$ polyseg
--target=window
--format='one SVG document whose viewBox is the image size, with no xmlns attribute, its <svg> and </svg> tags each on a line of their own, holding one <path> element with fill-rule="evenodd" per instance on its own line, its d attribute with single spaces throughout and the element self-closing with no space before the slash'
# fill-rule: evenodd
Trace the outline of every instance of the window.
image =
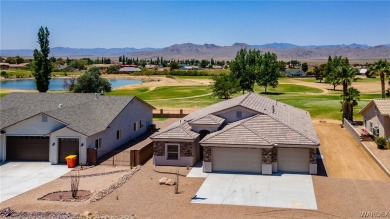
<svg viewBox="0 0 390 219">
<path fill-rule="evenodd" d="M 167 152 L 167 160 L 178 160 L 179 158 L 179 145 L 166 145 L 167 149 L 166 148 Z"/>
<path fill-rule="evenodd" d="M 95 140 L 95 148 L 97 149 L 101 148 L 102 144 L 102 138 L 99 138 Z"/>
<path fill-rule="evenodd" d="M 42 122 L 47 122 L 48 120 L 47 116 L 42 114 Z"/>
<path fill-rule="evenodd" d="M 241 111 L 237 111 L 236 114 L 237 119 L 238 118 L 242 118 L 242 112 Z"/>
<path fill-rule="evenodd" d="M 134 131 L 138 130 L 137 129 L 137 124 L 135 122 L 133 126 Z"/>
<path fill-rule="evenodd" d="M 370 132 L 373 133 L 373 124 L 374 123 L 370 122 Z"/>
<path fill-rule="evenodd" d="M 116 134 L 116 138 L 119 139 L 123 136 L 122 135 L 121 132 L 122 134 L 121 130 L 117 130 Z"/>
<path fill-rule="evenodd" d="M 142 120 L 140 120 L 139 123 L 139 128 L 142 128 L 143 127 Z"/>
<path fill-rule="evenodd" d="M 373 129 L 373 132 L 372 132 L 374 136 L 379 137 L 380 133 L 380 131 L 378 127 L 376 125 Z"/>
<path fill-rule="evenodd" d="M 364 127 L 367 128 L 367 122 L 364 118 Z"/>
</svg>

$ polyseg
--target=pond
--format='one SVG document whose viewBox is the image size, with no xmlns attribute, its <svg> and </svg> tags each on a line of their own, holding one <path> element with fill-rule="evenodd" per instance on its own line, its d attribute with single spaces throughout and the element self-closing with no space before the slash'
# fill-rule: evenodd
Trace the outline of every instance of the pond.
<svg viewBox="0 0 390 219">
<path fill-rule="evenodd" d="M 36 90 L 36 87 L 34 79 L 16 79 L 14 80 L 8 80 L 0 81 L 0 88 L 16 89 L 23 90 Z M 126 85 L 138 84 L 142 84 L 142 80 L 122 79 L 106 79 L 111 83 L 111 87 L 114 88 Z M 63 86 L 64 82 L 65 79 L 53 78 L 50 82 L 49 90 L 64 90 Z"/>
</svg>

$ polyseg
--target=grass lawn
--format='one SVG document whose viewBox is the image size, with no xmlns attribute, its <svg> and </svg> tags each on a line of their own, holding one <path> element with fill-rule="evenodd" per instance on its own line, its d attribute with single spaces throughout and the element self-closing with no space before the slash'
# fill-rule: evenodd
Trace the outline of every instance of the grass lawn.
<svg viewBox="0 0 390 219">
<path fill-rule="evenodd" d="M 9 78 L 29 78 L 33 77 L 32 75 L 32 71 L 28 70 L 24 70 L 20 69 L 22 70 L 2 70 L 2 71 L 6 72 L 6 77 Z M 80 72 L 52 72 L 52 76 L 66 76 L 75 75 L 79 75 L 82 73 Z"/>
<path fill-rule="evenodd" d="M 208 86 L 162 86 L 154 89 L 153 91 L 148 88 L 142 88 L 123 90 L 114 90 L 106 95 L 132 96 L 137 96 L 144 100 L 152 100 L 163 99 L 178 98 L 189 97 L 194 96 L 203 95 L 211 93 L 211 88 Z M 175 101 L 176 104 L 179 101 Z"/>
<path fill-rule="evenodd" d="M 183 79 L 211 79 L 214 77 L 212 76 L 173 76 L 174 78 Z"/>
<path fill-rule="evenodd" d="M 1 98 L 7 95 L 7 93 L 0 93 L 0 98 Z"/>
<path fill-rule="evenodd" d="M 154 116 L 153 121 L 164 121 L 168 119 L 169 118 L 163 118 L 155 117 Z"/>
<path fill-rule="evenodd" d="M 294 92 L 305 93 L 320 93 L 324 92 L 320 89 L 306 86 L 301 85 L 289 84 L 279 84 L 276 88 L 268 87 L 267 92 L 286 93 Z M 256 85 L 254 89 L 256 93 L 257 92 L 264 92 L 264 87 L 261 87 Z"/>
</svg>

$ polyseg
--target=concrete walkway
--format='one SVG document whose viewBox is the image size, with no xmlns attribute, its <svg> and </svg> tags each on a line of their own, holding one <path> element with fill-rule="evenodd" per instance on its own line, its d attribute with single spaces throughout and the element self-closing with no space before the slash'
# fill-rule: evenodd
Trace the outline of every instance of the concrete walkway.
<svg viewBox="0 0 390 219">
<path fill-rule="evenodd" d="M 67 173 L 71 170 L 65 165 L 52 165 L 48 162 L 6 162 L 1 164 L 0 165 L 0 202 L 2 202 L 23 193 L 47 183 Z"/>
<path fill-rule="evenodd" d="M 192 200 L 191 203 L 203 204 L 219 204 L 232 205 L 253 206 L 270 207 L 304 209 L 310 209 L 317 210 L 317 205 L 311 175 L 287 174 L 273 175 L 269 176 L 265 175 L 233 174 L 224 174 L 210 173 L 198 191 L 196 195 Z"/>
</svg>

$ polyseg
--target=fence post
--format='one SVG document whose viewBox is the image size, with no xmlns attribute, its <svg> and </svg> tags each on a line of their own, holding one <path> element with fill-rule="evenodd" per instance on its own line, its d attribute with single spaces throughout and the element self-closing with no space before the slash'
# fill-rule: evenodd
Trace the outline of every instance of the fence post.
<svg viewBox="0 0 390 219">
<path fill-rule="evenodd" d="M 180 109 L 180 115 L 183 115 L 183 109 Z"/>
<path fill-rule="evenodd" d="M 163 109 L 160 109 L 160 114 L 162 117 L 163 113 Z"/>
</svg>

